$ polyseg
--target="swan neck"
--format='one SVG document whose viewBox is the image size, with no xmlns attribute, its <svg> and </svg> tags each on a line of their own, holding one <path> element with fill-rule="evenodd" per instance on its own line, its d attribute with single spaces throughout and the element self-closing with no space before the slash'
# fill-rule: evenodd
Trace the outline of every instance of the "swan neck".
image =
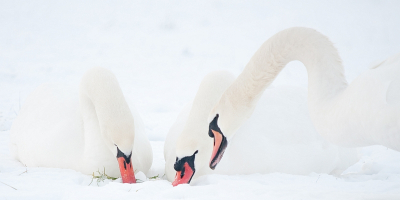
<svg viewBox="0 0 400 200">
<path fill-rule="evenodd" d="M 312 29 L 304 28 L 291 28 L 280 32 L 269 39 L 261 46 L 251 59 L 243 71 L 239 76 L 237 80 L 227 92 L 234 93 L 230 95 L 243 96 L 239 99 L 245 100 L 250 107 L 254 106 L 263 91 L 270 85 L 280 72 L 290 61 L 297 60 L 301 61 L 307 69 L 308 77 L 309 102 L 311 101 L 315 103 L 326 101 L 333 98 L 347 87 L 347 82 L 344 76 L 344 71 L 342 63 L 338 53 L 336 49 L 327 37 Z"/>
<path fill-rule="evenodd" d="M 85 133 L 88 140 L 98 140 L 99 135 L 95 132 L 96 121 L 98 124 L 99 130 L 104 139 L 110 144 L 119 144 L 118 147 L 125 153 L 132 151 L 132 146 L 134 135 L 134 120 L 124 96 L 116 78 L 109 70 L 95 68 L 88 72 L 82 79 L 80 87 L 80 105 L 84 123 Z M 110 148 L 114 148 L 114 146 L 110 146 Z"/>
<path fill-rule="evenodd" d="M 233 83 L 235 79 L 231 73 L 224 71 L 216 71 L 210 73 L 205 76 L 201 83 L 193 102 L 189 115 L 182 131 L 177 141 L 177 156 L 180 157 L 185 156 L 192 155 L 195 150 L 199 150 L 200 153 L 196 156 L 211 155 L 211 148 L 207 148 L 211 145 L 212 139 L 208 135 L 203 133 L 208 133 L 208 126 L 209 122 L 207 120 L 210 111 L 217 102 L 225 90 Z M 206 152 L 210 154 L 204 153 Z"/>
</svg>

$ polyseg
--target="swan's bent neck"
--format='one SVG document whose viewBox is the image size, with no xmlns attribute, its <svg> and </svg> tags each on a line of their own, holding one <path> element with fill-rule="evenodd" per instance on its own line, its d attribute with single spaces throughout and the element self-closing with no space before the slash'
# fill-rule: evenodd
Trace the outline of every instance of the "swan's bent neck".
<svg viewBox="0 0 400 200">
<path fill-rule="evenodd" d="M 124 153 L 128 153 L 132 151 L 132 146 L 134 138 L 134 120 L 124 96 L 116 78 L 112 73 L 105 69 L 99 68 L 93 68 L 86 73 L 82 79 L 80 86 L 80 98 L 81 110 L 83 118 L 85 131 L 85 136 L 87 141 L 89 140 L 93 141 L 96 137 L 100 137 L 95 129 L 100 129 L 100 131 L 110 149 L 115 149 L 114 144 L 118 144 L 118 148 Z"/>
<path fill-rule="evenodd" d="M 202 81 L 195 97 L 188 117 L 183 130 L 177 140 L 177 156 L 180 158 L 192 155 L 197 149 L 200 152 L 195 156 L 201 160 L 203 156 L 206 164 L 212 149 L 208 148 L 212 143 L 213 139 L 203 133 L 208 133 L 208 125 L 207 118 L 210 111 L 218 101 L 222 94 L 229 86 L 235 80 L 233 75 L 225 71 L 215 71 L 206 75 Z"/>
<path fill-rule="evenodd" d="M 344 70 L 340 58 L 336 49 L 327 37 L 312 29 L 306 28 L 290 28 L 276 34 L 264 43 L 253 56 L 245 68 L 233 85 L 226 91 L 226 95 L 232 95 L 240 98 L 228 98 L 241 100 L 246 102 L 237 102 L 238 104 L 244 104 L 249 107 L 253 107 L 264 90 L 270 85 L 287 63 L 294 60 L 299 60 L 306 66 L 308 74 L 308 94 L 309 103 L 318 104 L 329 100 L 333 98 L 347 87 L 347 82 L 344 76 Z M 231 102 L 233 104 L 237 103 Z"/>
</svg>

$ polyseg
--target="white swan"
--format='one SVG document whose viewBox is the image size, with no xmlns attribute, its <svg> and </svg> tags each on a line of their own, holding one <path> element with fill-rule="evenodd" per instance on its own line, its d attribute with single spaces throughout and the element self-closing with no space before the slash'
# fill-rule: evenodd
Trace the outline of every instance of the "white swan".
<svg viewBox="0 0 400 200">
<path fill-rule="evenodd" d="M 107 174 L 116 177 L 121 176 L 124 183 L 136 183 L 133 169 L 146 173 L 152 164 L 152 149 L 144 131 L 140 116 L 136 113 L 132 113 L 125 99 L 115 76 L 108 70 L 101 68 L 92 68 L 84 75 L 79 86 L 79 95 L 77 89 L 69 90 L 65 86 L 45 84 L 36 89 L 27 99 L 18 116 L 13 123 L 11 130 L 11 151 L 16 159 L 29 167 L 44 167 L 67 168 L 76 170 L 86 174 L 91 174 L 96 171 L 105 168 Z"/>
<path fill-rule="evenodd" d="M 288 62 L 295 60 L 299 60 L 306 66 L 308 74 L 308 105 L 309 113 L 318 133 L 330 141 L 336 144 L 349 147 L 356 147 L 377 144 L 383 145 L 396 150 L 400 151 L 400 55 L 393 56 L 385 61 L 362 74 L 349 85 L 344 76 L 344 70 L 340 58 L 336 49 L 327 37 L 312 29 L 306 28 L 289 28 L 274 35 L 262 45 L 249 62 L 244 70 L 232 85 L 227 89 L 211 112 L 208 118 L 210 125 L 209 136 L 215 138 L 214 153 L 210 160 L 210 167 L 214 168 L 221 159 L 226 145 L 223 141 L 230 140 L 236 131 L 245 120 L 250 117 L 253 110 L 263 92 L 271 83 Z"/>
<path fill-rule="evenodd" d="M 216 173 L 221 174 L 243 174 L 279 172 L 295 174 L 308 174 L 312 172 L 329 173 L 343 170 L 358 161 L 356 148 L 349 149 L 330 144 L 316 132 L 307 114 L 306 91 L 291 87 L 283 87 L 268 89 L 264 93 L 251 118 L 245 122 L 230 141 L 229 146 L 217 170 L 212 171 L 208 166 L 208 162 L 212 153 L 213 139 L 206 135 L 208 131 L 208 114 L 224 92 L 235 79 L 229 72 L 218 71 L 209 74 L 203 79 L 193 102 L 189 104 L 182 110 L 175 123 L 171 128 L 167 136 L 164 147 L 165 171 L 168 180 L 172 182 L 174 186 L 184 183 L 188 183 L 193 179 L 206 174 Z"/>
</svg>

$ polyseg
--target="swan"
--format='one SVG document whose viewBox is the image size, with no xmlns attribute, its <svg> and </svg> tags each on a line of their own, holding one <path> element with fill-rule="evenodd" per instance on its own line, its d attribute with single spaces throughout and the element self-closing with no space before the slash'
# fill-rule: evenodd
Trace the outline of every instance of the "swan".
<svg viewBox="0 0 400 200">
<path fill-rule="evenodd" d="M 378 144 L 400 151 L 400 54 L 391 57 L 368 70 L 357 78 L 349 86 L 345 78 L 343 66 L 337 50 L 327 37 L 310 28 L 294 27 L 279 32 L 266 41 L 253 56 L 243 71 L 234 82 L 222 95 L 208 116 L 209 128 L 209 135 L 215 142 L 209 164 L 210 169 L 215 169 L 216 165 L 220 162 L 228 142 L 246 119 L 250 117 L 263 92 L 273 81 L 289 61 L 298 60 L 305 65 L 308 75 L 308 108 L 311 119 L 318 133 L 332 143 L 346 147 L 359 147 Z"/>
<path fill-rule="evenodd" d="M 280 172 L 294 174 L 308 174 L 312 172 L 323 173 L 339 173 L 359 160 L 356 148 L 344 148 L 333 145 L 321 137 L 315 130 L 308 115 L 303 114 L 307 113 L 306 92 L 298 88 L 286 87 L 268 88 L 262 96 L 262 100 L 255 109 L 254 113 L 240 128 L 230 142 L 230 146 L 226 150 L 225 158 L 216 170 L 211 170 L 207 164 L 212 153 L 214 140 L 207 135 L 208 129 L 208 115 L 223 93 L 235 80 L 233 75 L 225 71 L 215 71 L 205 76 L 200 85 L 193 102 L 186 105 L 182 110 L 167 135 L 164 146 L 165 172 L 167 179 L 172 182 L 173 186 L 188 183 L 203 175 L 216 173 L 221 174 L 243 174 Z M 281 124 L 287 124 L 283 128 Z"/>
<path fill-rule="evenodd" d="M 12 123 L 10 139 L 10 150 L 15 158 L 29 167 L 47 167 L 72 169 L 87 174 L 91 174 L 96 171 L 105 169 L 107 175 L 115 177 L 122 177 L 123 183 L 136 183 L 134 171 L 141 171 L 146 173 L 152 164 L 152 150 L 139 115 L 135 112 L 131 112 L 116 78 L 112 72 L 103 68 L 92 68 L 85 73 L 80 83 L 79 90 L 60 85 L 43 84 L 29 95 L 18 116 Z"/>
</svg>

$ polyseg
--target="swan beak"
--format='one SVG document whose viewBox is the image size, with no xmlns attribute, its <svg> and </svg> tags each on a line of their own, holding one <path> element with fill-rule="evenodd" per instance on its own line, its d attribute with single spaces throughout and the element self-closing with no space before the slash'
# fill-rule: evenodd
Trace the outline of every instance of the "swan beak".
<svg viewBox="0 0 400 200">
<path fill-rule="evenodd" d="M 212 154 L 210 161 L 209 166 L 213 171 L 222 158 L 222 157 L 227 146 L 227 141 L 225 136 L 221 133 L 217 131 L 210 129 L 210 131 L 209 135 L 213 137 L 214 139 L 214 144 Z"/>
<path fill-rule="evenodd" d="M 119 165 L 122 181 L 124 183 L 136 183 L 134 172 L 131 161 L 131 153 L 128 157 L 124 154 L 118 149 L 118 153 L 117 158 Z"/>
<path fill-rule="evenodd" d="M 177 171 L 175 178 L 175 179 L 172 184 L 174 187 L 180 184 L 189 184 L 194 173 L 193 169 L 191 168 L 187 162 L 186 161 L 181 171 Z"/>
</svg>

